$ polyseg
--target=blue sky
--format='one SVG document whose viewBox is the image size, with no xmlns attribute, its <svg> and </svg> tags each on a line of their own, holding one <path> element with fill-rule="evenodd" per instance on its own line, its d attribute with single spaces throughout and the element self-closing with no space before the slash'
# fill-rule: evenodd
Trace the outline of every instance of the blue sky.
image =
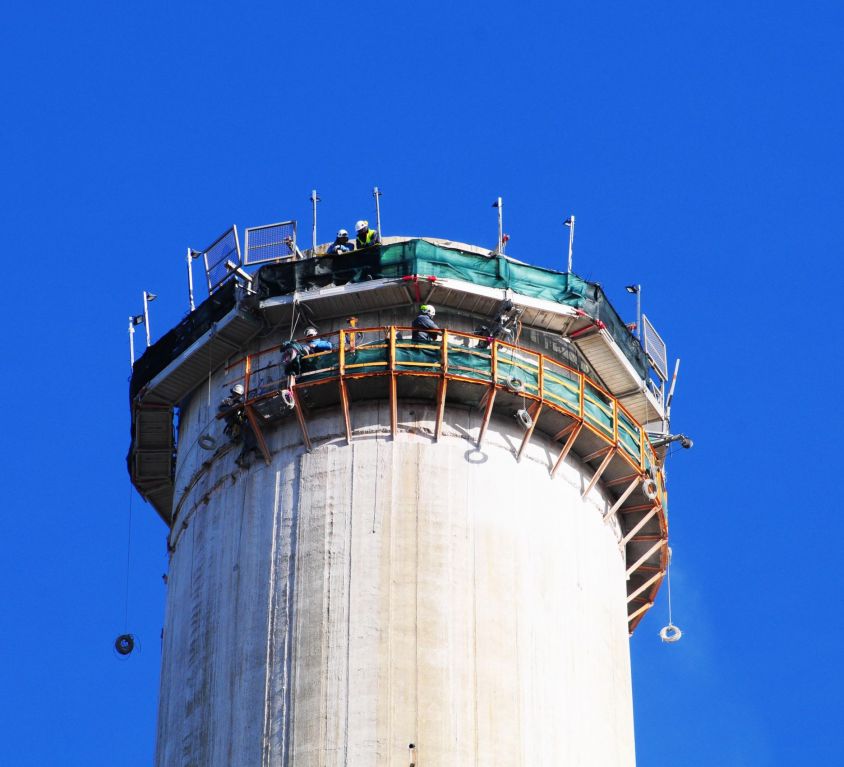
<svg viewBox="0 0 844 767">
<path fill-rule="evenodd" d="M 152 757 L 166 563 L 164 527 L 138 496 L 132 500 L 129 629 L 140 638 L 141 652 L 119 662 L 110 645 L 123 628 L 130 490 L 124 462 L 129 437 L 127 315 L 139 312 L 144 288 L 161 296 L 150 308 L 156 337 L 187 311 L 184 248 L 205 246 L 225 228 L 297 218 L 307 241 L 310 189 L 320 192 L 321 239 L 372 212 L 371 188 L 381 186 L 385 234 L 421 234 L 492 245 L 496 236 L 494 197 L 503 196 L 510 254 L 541 266 L 565 267 L 564 217 L 576 213 L 575 272 L 601 282 L 623 315 L 633 320 L 635 303 L 622 286 L 640 281 L 645 310 L 682 363 L 674 409 L 675 427 L 692 435 L 696 446 L 670 458 L 673 614 L 686 636 L 669 647 L 656 634 L 667 618 L 665 591 L 631 640 L 639 765 L 784 765 L 838 762 L 843 749 L 839 540 L 844 531 L 834 493 L 840 415 L 841 282 L 844 108 L 841 99 L 844 9 L 839 2 L 586 3 L 354 3 L 108 3 L 19 5 L 5 13 L 2 35 L 0 198 L 6 247 L 1 390 L 8 407 L 2 447 L 5 554 L 2 558 L 0 763 L 11 765 L 147 765 Z"/>
</svg>

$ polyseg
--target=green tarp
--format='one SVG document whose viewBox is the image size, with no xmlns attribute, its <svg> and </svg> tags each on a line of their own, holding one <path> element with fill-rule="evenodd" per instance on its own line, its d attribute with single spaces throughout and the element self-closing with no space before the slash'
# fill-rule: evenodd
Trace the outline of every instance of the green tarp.
<svg viewBox="0 0 844 767">
<path fill-rule="evenodd" d="M 341 255 L 319 257 L 296 262 L 264 266 L 257 272 L 256 283 L 261 297 L 266 298 L 319 287 L 414 275 L 460 280 L 481 286 L 512 290 L 517 293 L 575 307 L 604 324 L 642 379 L 647 376 L 648 364 L 640 345 L 610 304 L 600 286 L 586 281 L 575 275 L 520 263 L 503 256 L 487 256 L 438 245 L 419 238 L 400 243 L 376 247 Z"/>
</svg>

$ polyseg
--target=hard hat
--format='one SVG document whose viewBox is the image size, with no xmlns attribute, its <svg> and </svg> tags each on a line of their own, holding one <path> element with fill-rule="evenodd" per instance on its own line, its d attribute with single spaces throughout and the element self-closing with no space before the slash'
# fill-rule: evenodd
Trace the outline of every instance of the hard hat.
<svg viewBox="0 0 844 767">
<path fill-rule="evenodd" d="M 231 387 L 231 393 L 237 395 L 241 396 L 244 394 L 245 390 L 243 385 L 238 383 Z"/>
<path fill-rule="evenodd" d="M 348 231 L 344 229 L 340 229 L 337 233 L 337 238 L 344 237 L 348 237 L 349 235 Z"/>
<path fill-rule="evenodd" d="M 305 331 L 305 337 L 312 337 L 317 335 L 318 334 L 317 330 L 313 327 L 308 327 Z"/>
<path fill-rule="evenodd" d="M 420 312 L 429 316 L 430 317 L 434 317 L 436 312 L 435 307 L 427 304 L 420 307 Z"/>
<path fill-rule="evenodd" d="M 358 232 L 364 229 L 368 229 L 368 221 L 364 220 L 360 220 L 356 222 L 355 231 Z"/>
</svg>

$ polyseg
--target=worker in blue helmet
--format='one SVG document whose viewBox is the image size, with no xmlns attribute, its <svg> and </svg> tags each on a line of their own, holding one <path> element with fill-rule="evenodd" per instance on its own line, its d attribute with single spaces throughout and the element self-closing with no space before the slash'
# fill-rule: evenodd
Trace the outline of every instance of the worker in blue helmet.
<svg viewBox="0 0 844 767">
<path fill-rule="evenodd" d="M 420 314 L 412 321 L 412 340 L 422 342 L 434 342 L 438 340 L 440 334 L 430 331 L 439 329 L 434 319 L 436 311 L 432 305 L 424 304 L 420 308 Z"/>
<path fill-rule="evenodd" d="M 360 249 L 380 244 L 380 237 L 378 232 L 369 228 L 369 223 L 365 220 L 358 220 L 355 227 L 357 235 L 355 245 L 356 249 Z"/>
</svg>

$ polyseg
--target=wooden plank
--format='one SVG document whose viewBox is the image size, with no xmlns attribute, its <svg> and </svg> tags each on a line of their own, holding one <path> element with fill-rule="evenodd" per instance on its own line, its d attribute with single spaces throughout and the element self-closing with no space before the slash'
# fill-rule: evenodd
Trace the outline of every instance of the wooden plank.
<svg viewBox="0 0 844 767">
<path fill-rule="evenodd" d="M 301 401 L 296 390 L 294 382 L 290 389 L 295 402 L 295 413 L 299 424 L 303 439 L 303 442 L 307 451 L 311 453 L 312 447 L 303 411 L 302 412 Z"/>
<path fill-rule="evenodd" d="M 645 514 L 641 520 L 628 532 L 619 544 L 619 548 L 625 546 L 644 526 L 649 521 L 657 514 L 661 507 L 656 505 L 649 513 Z"/>
<path fill-rule="evenodd" d="M 397 434 L 397 391 L 396 374 L 391 372 L 389 379 L 389 391 L 390 419 L 391 435 L 394 440 Z"/>
<path fill-rule="evenodd" d="M 627 602 L 629 603 L 645 591 L 657 581 L 664 577 L 664 572 L 660 571 L 647 580 L 645 583 L 640 586 L 627 597 Z"/>
<path fill-rule="evenodd" d="M 271 464 L 271 458 L 268 447 L 264 438 L 263 433 L 250 405 L 245 405 L 244 408 L 247 418 L 252 429 L 261 452 L 267 465 Z"/>
<path fill-rule="evenodd" d="M 613 449 L 613 445 L 607 445 L 594 452 L 582 458 L 583 463 L 588 463 L 598 457 L 602 456 L 608 451 Z"/>
<path fill-rule="evenodd" d="M 541 412 L 543 406 L 543 402 L 535 402 L 529 411 L 532 419 L 532 424 L 527 430 L 521 444 L 517 454 L 517 462 L 520 462 L 522 456 L 531 438 L 537 423 L 538 417 Z"/>
<path fill-rule="evenodd" d="M 435 428 L 435 440 L 439 441 L 442 433 L 442 429 L 444 414 L 444 410 L 446 402 L 446 396 L 448 379 L 444 377 L 439 382 L 437 398 L 437 414 Z"/>
<path fill-rule="evenodd" d="M 628 622 L 632 621 L 635 618 L 652 607 L 654 603 L 652 602 L 647 602 L 632 613 L 628 615 Z"/>
<path fill-rule="evenodd" d="M 559 468 L 562 464 L 580 433 L 583 427 L 583 423 L 579 421 L 571 432 L 558 457 L 551 471 L 551 477 L 553 478 Z"/>
<path fill-rule="evenodd" d="M 655 553 L 664 545 L 665 545 L 667 541 L 662 539 L 656 543 L 626 571 L 626 576 L 629 578 L 631 574 L 637 570 Z"/>
<path fill-rule="evenodd" d="M 604 522 L 608 523 L 634 490 L 640 482 L 640 478 L 636 476 L 604 517 Z"/>
<path fill-rule="evenodd" d="M 477 442 L 477 447 L 480 451 L 487 430 L 496 396 L 495 384 L 492 384 L 488 392 L 488 397 Z"/>
<path fill-rule="evenodd" d="M 582 497 L 586 497 L 591 490 L 592 490 L 611 461 L 615 454 L 617 448 L 611 448 L 598 468 L 593 475 L 589 483 L 582 493 Z"/>
<path fill-rule="evenodd" d="M 339 381 L 339 385 L 344 422 L 347 445 L 351 444 L 352 434 L 350 419 L 349 399 L 345 380 L 341 378 Z"/>
<path fill-rule="evenodd" d="M 635 473 L 617 478 L 613 480 L 609 480 L 604 483 L 606 487 L 612 487 L 623 484 L 635 479 L 638 481 L 640 477 L 638 473 Z"/>
</svg>

